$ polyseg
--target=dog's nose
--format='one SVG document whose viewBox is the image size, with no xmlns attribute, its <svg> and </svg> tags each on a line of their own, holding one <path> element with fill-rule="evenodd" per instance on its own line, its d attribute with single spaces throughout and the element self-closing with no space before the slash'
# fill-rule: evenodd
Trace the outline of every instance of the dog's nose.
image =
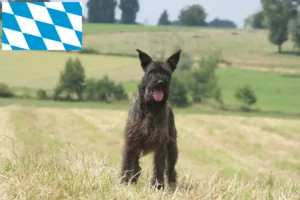
<svg viewBox="0 0 300 200">
<path fill-rule="evenodd" d="M 163 80 L 159 80 L 158 83 L 158 85 L 161 85 L 165 82 Z"/>
</svg>

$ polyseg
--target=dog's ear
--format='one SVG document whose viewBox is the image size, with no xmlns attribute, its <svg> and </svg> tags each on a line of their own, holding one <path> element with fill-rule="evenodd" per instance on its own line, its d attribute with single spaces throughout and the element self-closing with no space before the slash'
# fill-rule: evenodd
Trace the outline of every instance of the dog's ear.
<svg viewBox="0 0 300 200">
<path fill-rule="evenodd" d="M 176 68 L 177 64 L 178 64 L 181 52 L 181 50 L 178 51 L 178 52 L 172 55 L 172 56 L 167 59 L 167 62 L 170 66 L 173 72 Z"/>
<path fill-rule="evenodd" d="M 147 66 L 152 62 L 152 59 L 149 55 L 138 49 L 135 50 L 139 53 L 139 57 L 141 64 L 141 65 L 145 72 Z"/>
</svg>

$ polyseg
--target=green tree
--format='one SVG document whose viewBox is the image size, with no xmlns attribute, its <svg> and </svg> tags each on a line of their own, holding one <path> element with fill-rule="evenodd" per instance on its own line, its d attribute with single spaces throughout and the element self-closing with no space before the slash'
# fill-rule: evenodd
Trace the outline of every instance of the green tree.
<svg viewBox="0 0 300 200">
<path fill-rule="evenodd" d="M 13 94 L 9 87 L 6 83 L 1 83 L 0 81 L 0 97 L 13 97 Z"/>
<path fill-rule="evenodd" d="M 139 11 L 139 4 L 138 0 L 121 0 L 120 3 L 119 7 L 122 11 L 121 19 L 121 23 L 126 24 L 135 24 L 137 12 Z"/>
<path fill-rule="evenodd" d="M 89 22 L 98 23 L 114 23 L 115 21 L 115 8 L 117 4 L 117 1 L 115 0 L 89 0 L 87 4 L 88 10 L 88 20 Z"/>
<path fill-rule="evenodd" d="M 257 101 L 257 100 L 256 96 L 254 92 L 250 86 L 246 85 L 247 86 L 239 87 L 237 90 L 235 94 L 235 97 L 243 103 L 243 108 L 247 108 L 252 105 L 256 103 Z"/>
<path fill-rule="evenodd" d="M 39 100 L 46 100 L 47 98 L 47 92 L 43 89 L 39 89 L 36 93 L 36 98 Z"/>
<path fill-rule="evenodd" d="M 119 101 L 128 99 L 128 97 L 124 88 L 122 84 L 120 83 L 118 84 L 116 84 L 113 89 L 113 93 L 114 93 L 115 100 Z"/>
<path fill-rule="evenodd" d="M 243 26 L 247 27 L 250 27 L 256 29 L 261 29 L 266 28 L 265 21 L 265 19 L 263 11 L 259 11 L 251 15 L 247 18 L 246 18 L 244 23 L 245 25 Z"/>
<path fill-rule="evenodd" d="M 224 28 L 233 28 L 235 29 L 237 27 L 235 23 L 233 21 L 221 19 L 215 18 L 215 19 L 208 23 L 207 26 L 211 27 Z"/>
<path fill-rule="evenodd" d="M 192 5 L 182 9 L 179 16 L 179 19 L 182 25 L 191 26 L 203 26 L 207 23 L 205 23 L 206 15 L 204 8 L 200 5 Z"/>
<path fill-rule="evenodd" d="M 172 23 L 169 21 L 169 17 L 167 11 L 168 10 L 164 10 L 159 19 L 158 25 L 169 25 Z"/>
<path fill-rule="evenodd" d="M 217 67 L 220 60 L 220 55 L 218 54 L 213 54 L 207 58 L 203 58 L 199 61 L 199 65 L 198 68 L 193 69 L 189 74 L 187 79 L 188 81 L 188 85 L 192 93 L 193 101 L 196 102 L 201 102 L 203 99 L 208 98 L 213 98 L 220 102 L 222 102 L 221 95 L 221 89 L 218 84 L 218 79 L 215 72 Z"/>
<path fill-rule="evenodd" d="M 299 50 L 300 50 L 300 13 L 298 13 L 298 16 L 294 19 L 291 20 L 289 24 L 289 32 L 291 33 L 293 42 L 294 42 L 294 46 Z"/>
<path fill-rule="evenodd" d="M 295 5 L 294 0 L 261 0 L 263 5 L 264 15 L 267 19 L 266 19 L 268 24 L 267 25 L 269 29 L 269 39 L 273 44 L 278 45 L 278 53 L 282 53 L 282 44 L 286 41 L 288 40 L 288 24 L 290 19 L 296 15 L 297 11 L 297 9 Z"/>
<path fill-rule="evenodd" d="M 96 101 L 97 99 L 97 80 L 93 78 L 91 78 L 86 80 L 84 89 L 83 96 L 84 100 L 91 101 Z"/>
<path fill-rule="evenodd" d="M 74 62 L 70 57 L 66 63 L 65 68 L 63 72 L 61 72 L 59 82 L 55 90 L 55 98 L 58 98 L 59 96 L 62 92 L 66 92 L 67 96 L 67 99 L 71 99 L 71 95 L 74 93 L 77 95 L 78 99 L 81 99 L 83 90 L 84 89 L 85 73 L 84 69 L 79 59 L 75 58 Z"/>
</svg>

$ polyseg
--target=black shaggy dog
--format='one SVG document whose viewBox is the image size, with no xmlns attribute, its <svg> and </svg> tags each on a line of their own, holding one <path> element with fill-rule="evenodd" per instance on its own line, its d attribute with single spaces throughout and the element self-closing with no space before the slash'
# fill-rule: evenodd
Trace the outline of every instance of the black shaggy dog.
<svg viewBox="0 0 300 200">
<path fill-rule="evenodd" d="M 154 153 L 154 164 L 153 177 L 151 183 L 154 186 L 159 189 L 164 188 L 164 177 L 165 171 L 170 186 L 175 186 L 176 182 L 176 173 L 175 166 L 178 158 L 177 137 L 173 112 L 168 100 L 169 92 L 169 88 L 171 81 L 171 77 L 179 61 L 181 50 L 173 55 L 165 61 L 153 61 L 151 57 L 145 53 L 137 49 L 141 65 L 144 71 L 144 75 L 140 84 L 138 94 L 133 100 L 130 108 L 125 130 L 125 142 L 123 150 L 122 175 L 122 182 L 137 182 L 141 172 L 141 168 L 139 165 L 139 158 L 153 151 Z"/>
</svg>

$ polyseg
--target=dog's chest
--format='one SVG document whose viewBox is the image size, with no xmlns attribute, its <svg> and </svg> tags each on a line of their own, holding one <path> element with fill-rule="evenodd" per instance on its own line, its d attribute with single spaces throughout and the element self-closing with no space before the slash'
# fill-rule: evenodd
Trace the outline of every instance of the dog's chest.
<svg viewBox="0 0 300 200">
<path fill-rule="evenodd" d="M 141 126 L 143 130 L 141 132 L 143 138 L 146 143 L 158 142 L 160 143 L 164 141 L 167 141 L 169 136 L 168 119 L 168 117 L 164 115 L 147 115 L 141 122 Z"/>
</svg>

